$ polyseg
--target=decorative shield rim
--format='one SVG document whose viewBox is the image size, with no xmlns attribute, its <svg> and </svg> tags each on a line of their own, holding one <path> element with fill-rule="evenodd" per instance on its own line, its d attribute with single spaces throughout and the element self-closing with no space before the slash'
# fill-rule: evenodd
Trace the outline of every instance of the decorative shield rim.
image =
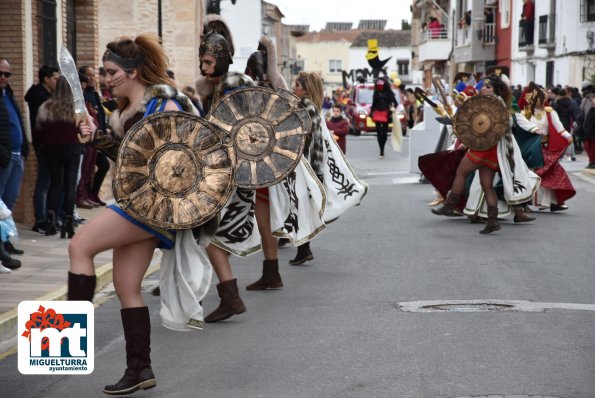
<svg viewBox="0 0 595 398">
<path fill-rule="evenodd" d="M 238 188 L 253 189 L 269 187 L 282 181 L 293 171 L 298 164 L 305 147 L 306 135 L 310 132 L 311 120 L 299 98 L 286 90 L 274 90 L 268 87 L 256 86 L 250 86 L 237 89 L 221 97 L 211 108 L 205 119 L 229 134 L 236 156 L 236 178 L 234 183 Z M 247 95 L 258 92 L 268 95 L 266 102 L 254 102 L 248 105 L 247 114 L 243 115 L 238 109 L 234 108 L 232 97 Z M 299 136 L 299 143 L 296 152 L 276 146 L 278 141 L 290 136 Z M 285 131 L 277 131 L 275 129 L 294 115 L 299 120 L 299 127 Z M 264 163 L 272 175 L 265 181 L 258 181 L 257 170 Z M 274 153 L 284 157 L 286 161 L 282 167 L 274 163 L 270 156 Z M 246 171 L 248 167 L 251 172 L 240 172 L 241 167 Z M 276 105 L 281 101 L 285 106 Z M 281 112 L 274 113 L 281 107 Z"/>
<path fill-rule="evenodd" d="M 502 104 L 498 98 L 494 96 L 479 95 L 468 98 L 458 110 L 455 114 L 453 120 L 453 129 L 456 135 L 466 147 L 474 150 L 483 151 L 492 148 L 505 135 L 508 128 L 509 120 L 508 113 L 504 104 Z M 486 130 L 482 133 L 475 131 L 472 123 L 479 118 L 485 119 L 478 122 L 482 129 Z M 490 126 L 481 126 L 486 119 L 490 121 Z M 493 132 L 490 135 L 485 133 L 489 131 Z"/>
<path fill-rule="evenodd" d="M 134 218 L 152 227 L 179 230 L 191 229 L 207 222 L 219 213 L 233 193 L 235 176 L 235 151 L 226 132 L 204 119 L 190 113 L 179 111 L 165 111 L 150 115 L 137 122 L 128 130 L 123 139 L 119 150 L 112 184 L 115 199 L 122 208 Z M 189 199 L 190 195 L 208 197 L 213 208 L 190 221 L 156 219 L 157 211 L 142 212 L 135 205 L 135 200 L 146 194 L 160 195 L 169 198 L 173 207 L 192 204 L 196 210 L 198 205 Z M 133 142 L 136 135 L 145 132 L 151 135 L 151 126 L 157 121 L 170 118 L 172 122 L 178 119 L 191 119 L 197 124 L 183 141 L 172 126 L 168 140 L 160 139 L 153 149 L 143 148 Z M 166 151 L 179 151 L 181 157 L 192 161 L 178 164 L 172 167 L 173 177 L 184 174 L 187 163 L 198 167 L 187 172 L 185 176 L 192 176 L 192 172 L 196 170 L 196 176 L 179 192 L 168 189 L 168 178 L 162 178 L 160 182 L 155 172 L 156 164 Z M 123 174 L 142 171 L 146 167 L 146 182 L 137 190 L 129 193 L 123 186 Z M 224 176 L 225 190 L 216 197 L 199 186 L 206 187 L 208 183 L 206 178 L 213 175 Z M 126 152 L 123 148 L 132 148 L 146 156 L 146 165 L 137 167 L 126 165 L 124 157 Z M 216 151 L 223 151 L 219 153 L 230 165 L 220 168 L 212 168 L 206 173 L 204 159 Z M 192 142 L 204 127 L 214 134 L 216 138 L 211 139 L 208 146 L 198 148 L 189 146 L 186 142 Z M 158 203 L 153 203 L 152 209 L 164 204 L 164 198 Z M 172 218 L 176 215 L 176 211 L 172 210 Z"/>
</svg>

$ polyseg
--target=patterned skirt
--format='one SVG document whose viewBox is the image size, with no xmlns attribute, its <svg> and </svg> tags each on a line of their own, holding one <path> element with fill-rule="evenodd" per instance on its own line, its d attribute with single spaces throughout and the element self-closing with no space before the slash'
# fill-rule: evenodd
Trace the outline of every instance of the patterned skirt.
<svg viewBox="0 0 595 398">
<path fill-rule="evenodd" d="M 564 202 L 574 196 L 576 192 L 566 172 L 559 162 L 560 156 L 565 152 L 565 148 L 555 151 L 550 151 L 545 145 L 542 147 L 543 151 L 544 166 L 539 168 L 535 169 L 535 173 L 541 178 L 541 187 L 554 191 L 556 196 L 557 202 L 561 206 Z"/>
</svg>

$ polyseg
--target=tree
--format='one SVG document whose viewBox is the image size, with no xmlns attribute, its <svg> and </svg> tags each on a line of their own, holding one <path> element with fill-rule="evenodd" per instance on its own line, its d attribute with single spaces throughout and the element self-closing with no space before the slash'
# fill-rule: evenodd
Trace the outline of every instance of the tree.
<svg viewBox="0 0 595 398">
<path fill-rule="evenodd" d="M 411 26 L 409 22 L 406 20 L 402 20 L 401 25 L 401 29 L 404 30 L 411 30 Z"/>
</svg>

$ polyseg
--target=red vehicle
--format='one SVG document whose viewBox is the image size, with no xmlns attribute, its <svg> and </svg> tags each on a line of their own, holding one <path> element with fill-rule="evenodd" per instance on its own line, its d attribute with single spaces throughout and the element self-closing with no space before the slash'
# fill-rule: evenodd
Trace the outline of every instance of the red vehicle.
<svg viewBox="0 0 595 398">
<path fill-rule="evenodd" d="M 374 122 L 371 118 L 370 111 L 374 89 L 374 83 L 357 83 L 352 88 L 345 111 L 350 124 L 351 132 L 355 135 L 359 135 L 363 132 L 374 132 L 376 127 Z M 395 86 L 391 86 L 399 104 L 397 112 L 404 134 L 407 127 L 407 121 L 402 102 L 403 102 L 399 91 Z M 392 129 L 392 122 L 388 127 Z"/>
</svg>

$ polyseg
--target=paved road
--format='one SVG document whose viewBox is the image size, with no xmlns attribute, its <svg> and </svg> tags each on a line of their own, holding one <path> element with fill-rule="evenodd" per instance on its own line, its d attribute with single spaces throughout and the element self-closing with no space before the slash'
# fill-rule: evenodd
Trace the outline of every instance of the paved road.
<svg viewBox="0 0 595 398">
<path fill-rule="evenodd" d="M 426 203 L 433 197 L 430 186 L 417 183 L 405 172 L 407 161 L 401 155 L 388 151 L 386 160 L 378 160 L 374 140 L 369 137 L 349 137 L 348 156 L 370 184 L 370 191 L 363 204 L 332 224 L 312 245 L 315 259 L 309 266 L 293 267 L 285 264 L 295 253 L 291 248 L 280 250 L 281 271 L 286 287 L 281 291 L 241 292 L 249 311 L 220 324 L 207 325 L 205 331 L 184 333 L 170 331 L 159 326 L 158 299 L 145 295 L 152 312 L 153 363 L 159 387 L 135 395 L 139 397 L 418 397 L 504 396 L 595 397 L 595 312 L 561 309 L 542 312 L 472 312 L 468 306 L 459 311 L 411 313 L 400 310 L 399 303 L 426 300 L 530 300 L 540 303 L 572 303 L 595 304 L 592 228 L 595 223 L 595 185 L 573 175 L 578 194 L 567 213 L 539 213 L 537 221 L 529 225 L 513 225 L 512 220 L 502 221 L 502 230 L 486 237 L 476 232 L 482 228 L 459 219 L 440 218 L 429 213 Z M 0 395 L 4 397 L 99 397 L 104 384 L 115 382 L 123 372 L 124 354 L 117 300 L 111 299 L 96 310 L 96 365 L 93 375 L 64 377 L 24 376 L 18 374 L 15 355 L 0 362 Z M 259 254 L 243 259 L 232 260 L 241 287 L 258 278 L 261 258 Z M 217 305 L 216 291 L 212 288 L 204 302 L 207 312 Z M 583 158 L 567 167 L 577 171 L 585 165 Z"/>
</svg>

